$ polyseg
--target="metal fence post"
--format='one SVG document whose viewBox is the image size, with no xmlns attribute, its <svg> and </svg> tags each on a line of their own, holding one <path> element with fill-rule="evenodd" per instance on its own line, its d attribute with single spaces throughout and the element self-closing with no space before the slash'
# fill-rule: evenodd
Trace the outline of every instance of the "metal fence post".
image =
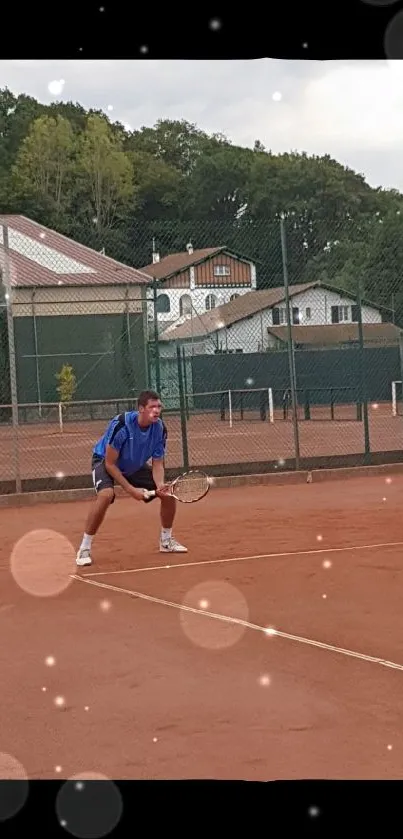
<svg viewBox="0 0 403 839">
<path fill-rule="evenodd" d="M 369 433 L 368 404 L 366 378 L 365 357 L 362 315 L 361 282 L 358 277 L 357 288 L 358 331 L 359 339 L 360 367 L 360 381 L 361 401 L 363 409 L 364 446 L 364 461 L 366 464 L 370 462 L 370 438 Z"/>
<path fill-rule="evenodd" d="M 291 399 L 293 419 L 293 423 L 296 471 L 298 471 L 300 466 L 300 455 L 299 430 L 297 412 L 297 396 L 296 379 L 295 358 L 292 335 L 289 289 L 287 259 L 287 255 L 286 236 L 284 220 L 284 214 L 281 214 L 280 221 L 283 274 L 285 292 L 286 312 L 287 316 L 288 346 L 289 371 L 290 379 Z"/>
<path fill-rule="evenodd" d="M 186 417 L 188 421 L 190 417 L 189 406 L 188 380 L 187 382 L 187 359 L 185 347 L 182 347 L 183 370 L 184 393 L 186 412 Z"/>
<path fill-rule="evenodd" d="M 158 321 L 157 298 L 157 279 L 153 277 L 153 303 L 154 325 L 154 341 L 155 349 L 154 353 L 155 357 L 155 365 L 156 387 L 157 392 L 161 395 L 161 377 L 160 366 L 159 343 Z"/>
<path fill-rule="evenodd" d="M 3 282 L 6 290 L 6 302 L 7 322 L 9 367 L 10 385 L 14 450 L 14 470 L 16 489 L 17 494 L 21 493 L 22 485 L 20 471 L 18 428 L 19 423 L 18 408 L 17 379 L 14 328 L 13 318 L 10 261 L 8 229 L 7 225 L 3 224 L 3 238 L 4 260 Z"/>
<path fill-rule="evenodd" d="M 177 356 L 178 382 L 179 386 L 180 411 L 181 423 L 182 444 L 183 456 L 183 465 L 186 472 L 189 468 L 189 456 L 188 451 L 187 430 L 186 407 L 183 378 L 182 361 L 181 348 L 178 344 L 176 348 Z"/>
</svg>

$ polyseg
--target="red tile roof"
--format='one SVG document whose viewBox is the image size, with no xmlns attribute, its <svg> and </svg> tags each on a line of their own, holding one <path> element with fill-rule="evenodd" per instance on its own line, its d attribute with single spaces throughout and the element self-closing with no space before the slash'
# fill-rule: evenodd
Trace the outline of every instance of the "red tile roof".
<svg viewBox="0 0 403 839">
<path fill-rule="evenodd" d="M 143 285 L 150 283 L 150 277 L 141 271 L 130 267 L 77 242 L 26 217 L 19 215 L 0 215 L 0 268 L 4 266 L 3 225 L 7 225 L 9 241 L 11 284 L 16 287 L 35 287 L 63 285 L 76 286 L 139 284 Z"/>
<path fill-rule="evenodd" d="M 259 290 L 254 290 L 241 295 L 232 301 L 217 307 L 201 315 L 195 314 L 184 322 L 170 327 L 163 332 L 160 337 L 160 341 L 185 340 L 189 338 L 205 336 L 230 325 L 265 309 L 271 308 L 284 300 L 285 292 L 284 286 Z M 314 282 L 289 286 L 290 297 L 295 296 L 319 284 Z"/>
<path fill-rule="evenodd" d="M 157 279 L 166 279 L 179 272 L 198 263 L 202 262 L 211 257 L 222 252 L 232 252 L 225 247 L 226 246 L 195 249 L 192 253 L 184 252 L 179 252 L 170 254 L 164 257 L 158 262 L 144 266 L 139 270 Z M 245 259 L 237 255 L 237 259 Z"/>
</svg>

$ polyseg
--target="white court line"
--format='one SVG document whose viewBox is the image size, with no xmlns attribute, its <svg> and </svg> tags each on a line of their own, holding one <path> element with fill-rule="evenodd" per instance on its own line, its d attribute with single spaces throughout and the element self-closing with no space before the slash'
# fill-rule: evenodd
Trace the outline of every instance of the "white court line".
<svg viewBox="0 0 403 839">
<path fill-rule="evenodd" d="M 257 625 L 241 619 L 199 609 L 159 598 L 139 592 L 91 580 L 87 580 L 78 575 L 72 575 L 73 579 L 80 581 L 86 584 L 112 591 L 117 593 L 126 594 L 132 597 L 179 610 L 188 612 L 224 622 L 239 625 L 249 629 L 261 632 L 269 636 L 277 636 L 298 643 L 312 646 L 332 652 L 366 661 L 397 670 L 403 671 L 403 665 L 397 663 L 350 650 L 338 647 L 318 641 L 290 634 L 270 628 Z"/>
<path fill-rule="evenodd" d="M 80 578 L 103 576 L 118 575 L 151 571 L 158 571 L 177 568 L 186 568 L 198 566 L 211 565 L 223 563 L 231 563 L 262 559 L 292 557 L 298 556 L 334 553 L 339 552 L 365 550 L 379 548 L 385 548 L 402 546 L 403 542 L 398 542 L 394 543 L 383 543 L 368 545 L 361 545 L 316 549 L 256 555 L 228 558 L 180 563 L 167 565 L 162 565 L 129 569 L 117 570 L 98 572 L 91 572 L 82 574 Z"/>
</svg>

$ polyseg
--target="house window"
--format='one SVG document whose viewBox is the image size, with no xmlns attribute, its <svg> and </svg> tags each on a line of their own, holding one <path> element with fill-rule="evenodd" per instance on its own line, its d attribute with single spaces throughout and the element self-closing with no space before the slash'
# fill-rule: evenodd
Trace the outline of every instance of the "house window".
<svg viewBox="0 0 403 839">
<path fill-rule="evenodd" d="M 307 320 L 310 320 L 311 318 L 311 308 L 309 307 L 307 307 L 305 312 L 305 316 Z"/>
<path fill-rule="evenodd" d="M 192 300 L 190 296 L 186 294 L 182 295 L 179 301 L 180 316 L 185 316 L 191 314 L 192 308 Z"/>
<path fill-rule="evenodd" d="M 344 322 L 349 321 L 349 306 L 339 306 L 339 322 Z"/>
<path fill-rule="evenodd" d="M 166 313 L 170 312 L 171 307 L 169 295 L 165 294 L 158 295 L 156 305 L 157 313 Z"/>
<path fill-rule="evenodd" d="M 286 316 L 286 312 L 285 308 L 281 308 L 275 307 L 277 308 L 273 308 L 273 325 L 282 325 L 286 324 L 287 321 Z"/>
<path fill-rule="evenodd" d="M 299 308 L 297 307 L 293 307 L 292 310 L 292 322 L 294 325 L 298 325 L 300 322 Z"/>
<path fill-rule="evenodd" d="M 217 276 L 230 276 L 230 270 L 229 266 L 225 265 L 215 265 L 214 268 L 214 275 Z"/>
<path fill-rule="evenodd" d="M 349 314 L 349 306 L 340 305 L 338 306 L 331 306 L 331 320 L 332 324 L 344 322 L 349 322 L 350 319 Z"/>
<path fill-rule="evenodd" d="M 216 306 L 216 298 L 214 295 L 210 294 L 206 297 L 205 305 L 206 311 L 208 311 L 215 308 Z"/>
<path fill-rule="evenodd" d="M 230 296 L 230 302 L 238 298 L 240 295 L 236 293 L 235 293 Z"/>
<path fill-rule="evenodd" d="M 359 309 L 358 305 L 352 305 L 351 309 L 352 315 L 352 321 L 354 322 L 358 322 L 359 320 Z"/>
</svg>

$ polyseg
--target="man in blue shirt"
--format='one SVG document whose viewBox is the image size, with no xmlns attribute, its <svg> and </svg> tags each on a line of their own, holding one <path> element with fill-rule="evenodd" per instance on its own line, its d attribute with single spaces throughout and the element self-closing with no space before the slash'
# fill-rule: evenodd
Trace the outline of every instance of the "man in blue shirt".
<svg viewBox="0 0 403 839">
<path fill-rule="evenodd" d="M 179 544 L 172 536 L 172 527 L 176 510 L 175 498 L 166 494 L 166 485 L 164 481 L 164 459 L 166 447 L 167 429 L 160 417 L 162 405 L 159 396 L 155 391 L 148 390 L 141 393 L 138 399 L 138 410 L 126 412 L 116 416 L 111 420 L 104 434 L 93 448 L 92 467 L 92 476 L 97 498 L 94 506 L 88 516 L 82 541 L 76 557 L 77 566 L 92 565 L 91 548 L 93 538 L 102 523 L 109 505 L 115 501 L 114 487 L 117 482 L 133 499 L 145 503 L 144 490 L 156 490 L 161 501 L 161 523 L 160 552 L 187 552 L 187 548 Z M 147 464 L 151 458 L 152 465 Z"/>
</svg>

